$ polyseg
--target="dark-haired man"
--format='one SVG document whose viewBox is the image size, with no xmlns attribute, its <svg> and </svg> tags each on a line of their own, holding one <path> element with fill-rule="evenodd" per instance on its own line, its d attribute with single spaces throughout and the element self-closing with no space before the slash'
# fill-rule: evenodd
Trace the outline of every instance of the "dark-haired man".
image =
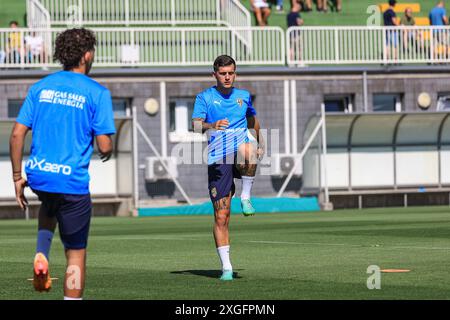
<svg viewBox="0 0 450 320">
<path fill-rule="evenodd" d="M 64 299 L 69 300 L 81 300 L 84 288 L 86 252 L 91 213 L 88 167 L 93 150 L 93 141 L 95 137 L 102 160 L 107 162 L 112 152 L 112 142 L 110 136 L 115 133 L 111 96 L 108 90 L 87 76 L 93 63 L 96 43 L 95 35 L 87 29 L 69 29 L 58 35 L 55 44 L 55 57 L 63 65 L 64 71 L 59 71 L 44 78 L 31 87 L 19 113 L 10 138 L 10 152 L 17 203 L 24 210 L 28 202 L 24 196 L 24 189 L 28 184 L 41 202 L 38 220 L 38 231 L 34 270 L 33 285 L 37 291 L 48 291 L 51 287 L 51 279 L 49 273 L 49 253 L 54 231 L 58 223 L 60 236 L 65 249 L 67 264 L 64 286 Z M 25 165 L 27 180 L 22 177 L 22 159 L 25 136 L 30 129 L 33 133 L 30 156 Z"/>
<path fill-rule="evenodd" d="M 386 49 L 385 54 L 387 59 L 393 59 L 398 60 L 398 54 L 399 34 L 398 30 L 392 27 L 399 25 L 395 11 L 395 6 L 397 2 L 396 0 L 389 0 L 389 6 L 387 10 L 383 14 L 384 25 L 391 28 L 386 29 Z M 390 55 L 391 52 L 393 52 L 393 56 Z"/>
<path fill-rule="evenodd" d="M 210 198 L 213 204 L 215 220 L 213 232 L 217 250 L 222 266 L 222 273 L 221 280 L 233 280 L 233 273 L 229 253 L 230 247 L 228 227 L 230 216 L 231 199 L 235 191 L 234 178 L 242 179 L 241 205 L 245 216 L 253 215 L 255 211 L 250 201 L 250 195 L 256 171 L 256 158 L 262 159 L 264 151 L 262 138 L 259 131 L 260 125 L 248 91 L 235 88 L 233 85 L 236 78 L 236 63 L 232 57 L 223 55 L 215 59 L 213 76 L 216 80 L 216 85 L 200 93 L 196 98 L 192 118 L 195 131 L 208 131 L 208 184 Z M 259 144 L 256 148 L 252 143 L 255 139 L 248 129 L 254 129 L 256 138 Z"/>
</svg>

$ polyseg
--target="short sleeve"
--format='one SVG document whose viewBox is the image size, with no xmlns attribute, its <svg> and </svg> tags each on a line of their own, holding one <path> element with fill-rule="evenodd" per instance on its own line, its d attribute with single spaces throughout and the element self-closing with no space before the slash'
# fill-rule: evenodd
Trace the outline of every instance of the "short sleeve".
<svg viewBox="0 0 450 320">
<path fill-rule="evenodd" d="M 256 111 L 253 106 L 251 97 L 250 94 L 248 98 L 247 105 L 248 105 L 246 113 L 246 117 L 251 117 L 256 115 Z"/>
<path fill-rule="evenodd" d="M 33 93 L 31 89 L 30 89 L 21 107 L 18 117 L 17 116 L 16 122 L 17 122 L 26 126 L 29 128 L 32 128 L 33 122 L 34 105 L 33 100 Z"/>
<path fill-rule="evenodd" d="M 391 10 L 389 15 L 390 23 L 393 24 L 393 21 L 391 21 L 397 17 L 396 13 L 392 10 Z"/>
<path fill-rule="evenodd" d="M 101 94 L 98 101 L 94 107 L 93 121 L 92 125 L 92 129 L 95 136 L 102 135 L 110 135 L 116 133 L 114 122 L 114 118 L 112 104 L 112 99 L 109 90 L 104 90 Z"/>
<path fill-rule="evenodd" d="M 207 105 L 203 95 L 199 94 L 196 98 L 193 111 L 192 118 L 193 119 L 197 118 L 206 119 L 207 111 Z"/>
</svg>

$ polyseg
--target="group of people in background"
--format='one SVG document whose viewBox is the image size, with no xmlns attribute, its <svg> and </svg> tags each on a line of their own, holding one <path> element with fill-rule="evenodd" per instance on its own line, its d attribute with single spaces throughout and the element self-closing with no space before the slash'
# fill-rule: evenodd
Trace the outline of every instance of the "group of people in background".
<svg viewBox="0 0 450 320">
<path fill-rule="evenodd" d="M 301 10 L 306 12 L 308 11 L 312 11 L 313 9 L 313 1 L 311 0 L 291 0 L 291 2 L 298 2 L 301 6 Z M 322 12 L 328 12 L 328 1 L 326 0 L 317 0 L 316 3 L 316 7 L 317 11 Z M 338 12 L 342 11 L 342 0 L 332 0 L 334 10 Z"/>
<path fill-rule="evenodd" d="M 12 21 L 8 24 L 12 31 L 8 35 L 8 39 L 6 43 L 6 48 L 0 48 L 0 65 L 4 63 L 19 63 L 23 62 L 26 63 L 45 62 L 45 49 L 43 36 L 36 32 L 32 32 L 24 35 L 20 32 L 15 30 L 19 27 L 19 23 L 16 21 Z"/>
<path fill-rule="evenodd" d="M 416 23 L 412 13 L 412 9 L 409 7 L 406 8 L 403 16 L 399 21 L 396 14 L 395 9 L 397 2 L 396 0 L 389 0 L 389 7 L 383 14 L 384 25 L 387 26 L 398 26 L 396 25 L 412 26 L 416 25 Z M 445 4 L 442 0 L 437 2 L 436 6 L 430 11 L 429 15 L 430 25 L 437 26 L 448 25 L 448 18 L 446 14 Z"/>
<path fill-rule="evenodd" d="M 398 46 L 400 42 L 400 31 L 402 35 L 403 50 L 406 51 L 410 49 L 410 45 L 416 41 L 422 40 L 422 33 L 409 30 L 404 30 L 388 29 L 386 32 L 386 56 L 389 58 L 392 54 L 394 59 L 398 59 Z M 416 24 L 412 9 L 409 7 L 406 8 L 402 17 L 398 19 L 395 9 L 397 2 L 396 0 L 388 0 L 389 7 L 383 14 L 383 18 L 384 26 L 390 27 L 397 26 L 415 26 Z M 448 25 L 449 21 L 446 12 L 444 0 L 439 0 L 429 14 L 428 18 L 430 26 L 441 26 Z M 449 51 L 448 48 L 448 40 L 445 32 L 439 29 L 434 29 L 432 35 L 435 45 L 443 47 L 445 52 Z M 440 50 L 435 50 L 435 54 L 438 54 Z"/>
<path fill-rule="evenodd" d="M 26 63 L 45 62 L 45 48 L 43 36 L 34 31 L 27 35 L 13 29 L 19 28 L 19 24 L 16 20 L 9 23 L 11 30 L 5 43 L 5 48 L 0 48 L 0 65 L 4 63 Z M 281 0 L 249 0 L 256 19 L 257 26 L 266 26 L 269 24 L 268 20 L 274 6 L 278 12 L 283 13 L 287 1 Z M 397 0 L 388 0 L 389 7 L 383 14 L 383 21 L 385 26 L 415 26 L 416 22 L 411 8 L 407 6 L 403 15 L 399 20 L 395 11 Z M 301 11 L 307 12 L 313 10 L 313 0 L 289 0 L 291 9 L 287 14 L 287 27 L 302 26 L 304 22 L 300 15 Z M 437 1 L 436 6 L 430 11 L 429 15 L 430 25 L 435 26 L 441 26 L 449 24 L 444 1 Z M 388 30 L 386 40 L 387 50 L 392 52 L 391 48 L 397 48 L 399 41 L 398 39 L 399 31 L 395 30 Z M 328 0 L 315 0 L 317 11 L 328 12 Z M 435 38 L 439 43 L 443 43 L 445 39 L 441 32 L 437 30 L 433 32 Z M 402 37 L 406 47 L 408 41 L 415 39 L 415 34 L 410 32 Z M 342 0 L 333 0 L 334 10 L 340 12 L 342 9 Z"/>
<path fill-rule="evenodd" d="M 284 13 L 285 4 L 283 0 L 250 0 L 251 7 L 256 19 L 256 24 L 259 26 L 267 26 L 269 17 L 272 12 L 272 7 L 275 6 L 277 12 Z M 313 10 L 313 0 L 290 0 L 291 11 L 288 14 L 288 25 L 290 20 L 289 15 L 293 12 L 298 12 L 302 11 L 307 12 Z M 328 12 L 328 1 L 324 0 L 316 0 L 317 11 L 322 12 Z M 335 11 L 341 12 L 342 8 L 342 0 L 333 0 Z"/>
</svg>

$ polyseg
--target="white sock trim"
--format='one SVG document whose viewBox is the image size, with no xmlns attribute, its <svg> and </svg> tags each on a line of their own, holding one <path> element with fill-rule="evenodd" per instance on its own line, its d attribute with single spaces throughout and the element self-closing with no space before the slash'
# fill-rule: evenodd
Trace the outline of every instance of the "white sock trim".
<svg viewBox="0 0 450 320">
<path fill-rule="evenodd" d="M 253 176 L 242 176 L 242 187 L 241 198 L 242 200 L 251 198 L 251 191 L 255 177 Z"/>
<path fill-rule="evenodd" d="M 84 300 L 81 298 L 75 298 L 64 296 L 64 300 Z"/>
<path fill-rule="evenodd" d="M 222 246 L 217 248 L 217 250 L 219 257 L 221 261 L 222 266 L 222 270 L 228 270 L 232 271 L 232 266 L 230 260 L 230 246 L 228 245 L 226 246 Z"/>
</svg>

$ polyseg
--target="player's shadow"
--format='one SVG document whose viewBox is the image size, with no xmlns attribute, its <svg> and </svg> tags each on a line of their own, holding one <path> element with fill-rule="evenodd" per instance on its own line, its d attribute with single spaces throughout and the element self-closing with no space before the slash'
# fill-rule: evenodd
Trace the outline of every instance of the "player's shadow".
<svg viewBox="0 0 450 320">
<path fill-rule="evenodd" d="M 221 276 L 222 272 L 219 270 L 183 270 L 181 271 L 172 271 L 171 274 L 177 274 L 190 275 L 188 274 L 212 278 L 218 278 Z M 233 274 L 233 278 L 237 279 L 242 278 L 242 277 L 238 275 L 238 273 L 234 271 Z M 238 269 L 241 270 L 243 269 Z"/>
</svg>

